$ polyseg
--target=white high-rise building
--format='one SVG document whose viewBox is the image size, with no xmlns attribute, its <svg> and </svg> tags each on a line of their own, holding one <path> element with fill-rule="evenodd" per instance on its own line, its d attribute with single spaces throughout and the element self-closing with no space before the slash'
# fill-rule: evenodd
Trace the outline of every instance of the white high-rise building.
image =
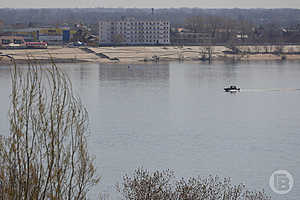
<svg viewBox="0 0 300 200">
<path fill-rule="evenodd" d="M 156 45 L 170 44 L 170 24 L 168 21 L 158 20 L 137 20 L 134 18 L 126 18 L 119 21 L 99 21 L 99 41 L 100 45 Z"/>
</svg>

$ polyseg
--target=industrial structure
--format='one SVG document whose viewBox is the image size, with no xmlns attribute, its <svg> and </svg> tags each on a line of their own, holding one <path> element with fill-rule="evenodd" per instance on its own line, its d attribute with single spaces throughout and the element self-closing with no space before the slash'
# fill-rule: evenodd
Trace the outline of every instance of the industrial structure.
<svg viewBox="0 0 300 200">
<path fill-rule="evenodd" d="M 0 48 L 26 48 L 25 42 L 23 37 L 17 36 L 1 36 L 0 39 Z"/>
<path fill-rule="evenodd" d="M 6 36 L 23 37 L 26 42 L 37 42 L 41 41 L 46 42 L 51 45 L 60 45 L 66 43 L 68 43 L 76 32 L 75 30 L 70 30 L 70 28 L 66 27 L 60 27 L 56 28 L 52 27 L 44 27 L 40 28 L 34 28 L 14 29 L 7 29 L 3 30 L 2 36 Z"/>
<path fill-rule="evenodd" d="M 138 20 L 134 18 L 123 18 L 122 20 L 116 21 L 99 21 L 99 44 L 102 45 L 165 45 L 170 44 L 170 22 L 161 20 Z"/>
<path fill-rule="evenodd" d="M 18 36 L 0 36 L 0 49 L 23 49 L 27 48 L 32 49 L 46 49 L 48 46 L 49 45 L 45 42 L 26 42 L 24 39 L 24 37 Z"/>
</svg>

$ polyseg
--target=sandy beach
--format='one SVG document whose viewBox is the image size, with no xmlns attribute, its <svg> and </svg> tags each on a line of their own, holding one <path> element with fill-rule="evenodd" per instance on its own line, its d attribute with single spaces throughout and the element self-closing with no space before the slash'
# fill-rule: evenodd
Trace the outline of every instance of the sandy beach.
<svg viewBox="0 0 300 200">
<path fill-rule="evenodd" d="M 46 63 L 52 60 L 57 63 L 93 62 L 106 63 L 135 64 L 134 63 L 160 62 L 181 61 L 190 61 L 201 62 L 204 54 L 208 58 L 207 47 L 203 46 L 185 46 L 181 47 L 177 46 L 154 46 L 122 47 L 87 47 L 73 48 L 57 46 L 51 46 L 47 49 L 26 49 L 12 50 L 0 49 L 0 64 L 8 64 L 12 60 L 8 57 L 13 57 L 16 63 L 26 63 L 28 59 L 29 59 L 42 63 Z M 300 54 L 294 53 L 292 52 L 300 52 L 300 46 L 292 46 L 284 46 L 282 50 L 283 54 L 277 55 L 271 53 L 267 53 L 265 51 L 272 52 L 277 48 L 273 46 L 248 46 L 238 47 L 240 50 L 250 52 L 260 52 L 262 53 L 240 54 L 225 54 L 224 51 L 230 51 L 230 49 L 224 46 L 217 46 L 211 47 L 212 51 L 212 60 L 231 60 L 235 61 L 242 60 L 280 60 L 284 59 L 291 60 L 300 60 Z"/>
</svg>

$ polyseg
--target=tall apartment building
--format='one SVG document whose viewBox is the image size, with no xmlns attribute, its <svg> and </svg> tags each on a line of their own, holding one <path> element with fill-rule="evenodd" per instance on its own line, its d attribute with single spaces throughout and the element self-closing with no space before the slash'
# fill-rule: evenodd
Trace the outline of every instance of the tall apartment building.
<svg viewBox="0 0 300 200">
<path fill-rule="evenodd" d="M 99 21 L 99 41 L 100 45 L 153 45 L 166 44 L 170 44 L 170 24 L 168 21 L 156 20 L 138 20 L 134 18 L 126 18 L 119 21 Z"/>
</svg>

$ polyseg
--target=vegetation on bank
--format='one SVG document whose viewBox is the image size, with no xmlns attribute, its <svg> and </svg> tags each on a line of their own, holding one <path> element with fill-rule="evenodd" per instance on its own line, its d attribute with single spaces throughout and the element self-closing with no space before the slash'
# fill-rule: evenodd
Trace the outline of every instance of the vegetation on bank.
<svg viewBox="0 0 300 200">
<path fill-rule="evenodd" d="M 198 177 L 175 179 L 174 172 L 170 170 L 156 171 L 152 173 L 142 168 L 139 168 L 134 171 L 133 175 L 125 175 L 121 184 L 117 185 L 117 191 L 120 192 L 124 200 L 272 200 L 264 191 L 254 191 L 248 190 L 244 184 L 238 184 L 236 185 L 232 183 L 230 178 L 226 178 L 222 179 L 217 176 L 210 176 L 206 178 Z"/>
<path fill-rule="evenodd" d="M 50 67 L 45 68 L 33 65 L 29 62 L 27 70 L 22 70 L 14 66 L 11 70 L 12 87 L 10 101 L 9 119 L 10 127 L 10 131 L 7 137 L 2 136 L 0 139 L 0 199 L 12 200 L 25 199 L 36 199 L 40 200 L 47 199 L 86 199 L 88 191 L 99 182 L 99 178 L 96 174 L 96 170 L 94 166 L 94 159 L 89 155 L 87 145 L 86 139 L 88 120 L 88 114 L 84 106 L 81 104 L 80 99 L 73 94 L 71 83 L 67 76 L 58 68 L 54 64 Z"/>
</svg>

